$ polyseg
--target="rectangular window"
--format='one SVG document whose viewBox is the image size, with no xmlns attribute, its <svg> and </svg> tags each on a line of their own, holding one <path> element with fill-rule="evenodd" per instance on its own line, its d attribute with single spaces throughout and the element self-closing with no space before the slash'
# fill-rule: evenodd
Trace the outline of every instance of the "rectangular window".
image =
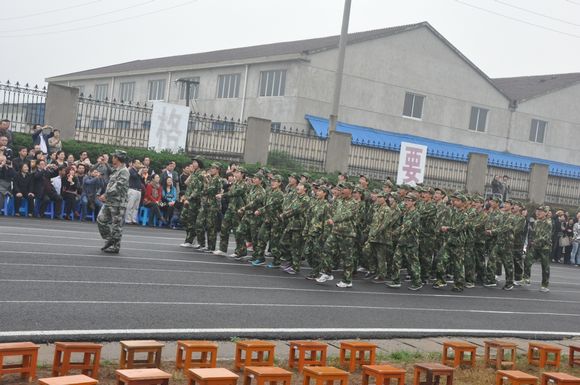
<svg viewBox="0 0 580 385">
<path fill-rule="evenodd" d="M 425 96 L 420 95 L 408 92 L 407 92 L 405 96 L 403 112 L 403 115 L 409 117 L 420 119 L 422 118 L 422 112 Z"/>
<path fill-rule="evenodd" d="M 122 82 L 120 83 L 119 92 L 119 100 L 123 102 L 129 102 L 133 101 L 134 95 L 135 82 Z"/>
<path fill-rule="evenodd" d="M 240 74 L 228 74 L 224 75 L 218 75 L 217 98 L 236 98 L 239 96 Z"/>
<path fill-rule="evenodd" d="M 164 78 L 159 80 L 150 80 L 148 83 L 148 100 L 164 100 L 165 96 L 165 86 L 166 82 Z"/>
<path fill-rule="evenodd" d="M 90 123 L 90 128 L 95 129 L 103 129 L 105 125 L 104 124 L 104 119 L 92 119 Z"/>
<path fill-rule="evenodd" d="M 190 86 L 190 99 L 198 99 L 199 85 L 200 77 L 192 77 L 194 78 L 181 79 L 185 81 L 179 81 L 179 100 L 186 100 L 186 95 L 187 87 Z"/>
<path fill-rule="evenodd" d="M 94 99 L 102 101 L 108 98 L 108 84 L 97 84 L 95 87 Z"/>
<path fill-rule="evenodd" d="M 471 109 L 471 115 L 469 125 L 469 129 L 475 131 L 481 132 L 485 132 L 486 128 L 488 110 L 483 108 L 473 107 Z"/>
<path fill-rule="evenodd" d="M 120 129 L 126 129 L 130 128 L 130 126 L 131 122 L 128 120 L 116 120 L 115 123 L 115 128 Z"/>
<path fill-rule="evenodd" d="M 260 79 L 259 96 L 284 96 L 286 75 L 286 70 L 274 70 L 270 71 L 260 71 Z"/>
<path fill-rule="evenodd" d="M 529 140 L 533 142 L 540 143 L 544 143 L 546 130 L 547 126 L 547 122 L 542 120 L 534 119 L 532 119 Z"/>
</svg>

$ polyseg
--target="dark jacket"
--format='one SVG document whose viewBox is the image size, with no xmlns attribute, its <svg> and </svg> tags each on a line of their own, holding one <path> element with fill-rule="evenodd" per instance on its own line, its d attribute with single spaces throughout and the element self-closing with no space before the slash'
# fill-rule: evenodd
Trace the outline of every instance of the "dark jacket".
<svg viewBox="0 0 580 385">
<path fill-rule="evenodd" d="M 90 200 L 94 200 L 97 195 L 102 195 L 106 189 L 105 180 L 101 177 L 95 178 L 89 175 L 84 177 L 83 186 L 83 190 L 82 194 L 86 196 Z"/>
<path fill-rule="evenodd" d="M 32 135 L 33 145 L 40 145 L 41 141 L 40 139 L 41 135 L 44 137 L 44 140 L 48 150 L 49 146 L 48 140 L 54 136 L 54 133 L 51 131 L 50 133 L 46 134 L 43 133 L 43 129 L 37 129 Z"/>
<path fill-rule="evenodd" d="M 30 193 L 34 193 L 34 185 L 33 187 L 34 179 L 34 175 L 30 173 L 23 174 L 19 172 L 14 176 L 13 183 L 13 193 L 15 194 L 20 193 L 26 196 Z"/>
<path fill-rule="evenodd" d="M 46 169 L 44 170 L 37 170 L 33 175 L 33 192 L 37 198 L 43 198 L 46 193 L 49 192 L 57 193 L 54 187 L 51 182 L 51 178 L 55 177 L 59 174 L 57 169 Z"/>
</svg>

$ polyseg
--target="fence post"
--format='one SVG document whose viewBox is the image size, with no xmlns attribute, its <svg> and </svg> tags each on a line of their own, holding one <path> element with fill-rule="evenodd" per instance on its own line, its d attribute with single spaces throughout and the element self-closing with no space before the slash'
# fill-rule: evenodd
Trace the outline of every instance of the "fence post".
<svg viewBox="0 0 580 385">
<path fill-rule="evenodd" d="M 468 193 L 478 193 L 484 196 L 485 190 L 486 178 L 488 163 L 488 155 L 479 153 L 469 153 L 469 156 L 467 172 L 466 189 Z"/>
<path fill-rule="evenodd" d="M 528 198 L 531 202 L 539 204 L 544 203 L 546 197 L 546 193 L 548 182 L 548 165 L 543 164 L 539 164 L 533 163 L 531 166 L 529 188 L 528 194 Z"/>
<path fill-rule="evenodd" d="M 79 96 L 79 92 L 78 88 L 69 87 L 50 83 L 49 82 L 46 100 L 45 123 L 61 130 L 61 137 L 63 140 L 74 139 Z"/>
<path fill-rule="evenodd" d="M 253 117 L 248 117 L 244 149 L 244 155 L 243 159 L 244 163 L 252 164 L 259 163 L 266 166 L 268 159 L 268 151 L 271 127 L 271 120 Z"/>
<path fill-rule="evenodd" d="M 348 166 L 352 136 L 350 133 L 335 132 L 329 133 L 325 165 L 325 171 L 329 173 L 338 172 L 348 172 Z"/>
</svg>

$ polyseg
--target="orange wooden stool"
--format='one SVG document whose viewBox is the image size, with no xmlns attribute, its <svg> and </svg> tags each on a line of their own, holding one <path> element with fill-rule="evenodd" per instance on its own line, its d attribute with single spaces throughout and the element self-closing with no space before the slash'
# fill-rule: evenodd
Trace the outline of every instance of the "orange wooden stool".
<svg viewBox="0 0 580 385">
<path fill-rule="evenodd" d="M 98 384 L 98 381 L 92 378 L 85 375 L 74 375 L 72 376 L 63 376 L 59 377 L 43 378 L 39 379 L 39 385 L 94 385 Z"/>
<path fill-rule="evenodd" d="M 176 369 L 203 368 L 216 368 L 218 344 L 207 341 L 196 341 L 182 340 L 177 342 Z M 200 353 L 200 358 L 193 358 L 193 353 Z"/>
<path fill-rule="evenodd" d="M 354 372 L 357 365 L 374 365 L 377 345 L 371 343 L 359 341 L 342 341 L 340 344 L 340 366 L 346 365 L 347 361 L 347 352 L 349 352 L 348 364 L 349 372 Z M 370 354 L 367 360 L 366 358 L 366 353 Z"/>
<path fill-rule="evenodd" d="M 348 385 L 349 379 L 349 373 L 340 369 L 332 367 L 326 367 L 306 366 L 303 370 L 303 385 L 310 385 L 311 379 L 317 384 L 333 385 L 334 381 L 338 381 L 338 385 Z"/>
<path fill-rule="evenodd" d="M 117 385 L 168 385 L 171 374 L 165 372 L 156 368 L 151 368 L 147 369 L 134 369 L 116 370 Z"/>
<path fill-rule="evenodd" d="M 37 361 L 39 345 L 34 344 L 30 342 L 22 342 L 18 343 L 0 343 L 0 378 L 6 374 L 15 374 L 20 373 L 22 379 L 28 378 L 30 383 L 36 375 Z M 4 357 L 22 357 L 22 363 L 16 364 L 4 364 Z"/>
<path fill-rule="evenodd" d="M 94 343 L 70 342 L 56 342 L 53 363 L 52 376 L 66 376 L 70 370 L 81 370 L 82 374 L 87 375 L 90 373 L 91 377 L 98 378 L 101 350 L 103 345 Z M 83 353 L 83 362 L 71 362 L 71 356 L 75 353 Z"/>
<path fill-rule="evenodd" d="M 524 372 L 516 370 L 498 370 L 496 373 L 496 385 L 505 385 L 505 381 L 509 381 L 509 384 L 514 385 L 537 385 L 538 378 Z"/>
<path fill-rule="evenodd" d="M 405 379 L 406 371 L 403 369 L 391 366 L 392 365 L 363 365 L 362 367 L 363 371 L 362 376 L 362 385 L 369 385 L 369 378 L 372 377 L 376 380 L 373 382 L 377 385 L 381 385 L 385 384 L 390 385 L 391 379 L 397 380 L 397 385 L 405 385 Z"/>
<path fill-rule="evenodd" d="M 275 344 L 270 342 L 257 340 L 246 340 L 237 342 L 236 346 L 235 367 L 238 370 L 246 366 L 274 366 L 274 358 Z M 254 353 L 257 355 L 254 357 Z"/>
<path fill-rule="evenodd" d="M 301 373 L 304 366 L 326 366 L 327 345 L 328 344 L 316 341 L 290 341 L 289 362 L 288 364 L 290 368 L 297 368 L 299 373 Z M 310 355 L 306 356 L 309 351 Z"/>
<path fill-rule="evenodd" d="M 445 365 L 449 365 L 454 367 L 458 367 L 462 365 L 471 367 L 475 367 L 476 354 L 476 350 L 477 346 L 473 344 L 467 342 L 461 341 L 444 341 L 443 346 L 442 363 Z M 449 356 L 449 349 L 453 350 L 453 356 Z M 466 354 L 469 354 L 469 359 L 465 359 Z"/>
<path fill-rule="evenodd" d="M 256 385 L 264 385 L 267 383 L 274 385 L 280 384 L 287 385 L 291 385 L 292 376 L 292 372 L 286 370 L 278 367 L 258 367 L 246 366 L 244 369 L 244 376 L 243 385 L 251 385 L 252 379 L 256 378 Z"/>
<path fill-rule="evenodd" d="M 579 345 L 571 344 L 569 347 L 569 366 L 573 367 L 576 365 L 580 365 L 580 358 L 576 358 L 575 354 L 576 352 L 580 352 L 580 343 Z"/>
<path fill-rule="evenodd" d="M 442 377 L 446 378 L 446 385 L 452 385 L 453 383 L 454 368 L 437 363 L 419 363 L 414 365 L 414 385 L 420 385 L 424 384 L 429 385 L 436 384 L 440 384 Z M 425 374 L 425 381 L 421 381 L 421 377 L 424 372 Z"/>
<path fill-rule="evenodd" d="M 226 369 L 220 368 L 197 368 L 195 369 L 190 369 L 186 371 L 188 378 L 188 385 L 236 385 L 238 380 L 239 376 L 232 372 Z"/>
<path fill-rule="evenodd" d="M 515 370 L 516 362 L 516 344 L 511 342 L 496 340 L 488 340 L 483 342 L 485 347 L 484 354 L 484 362 L 486 366 L 489 365 L 497 369 L 501 369 L 505 366 Z M 507 358 L 506 351 L 510 351 L 509 356 L 509 361 Z M 496 354 L 492 356 L 493 352 Z"/>
<path fill-rule="evenodd" d="M 560 368 L 561 352 L 561 347 L 553 345 L 536 342 L 530 342 L 529 344 L 527 356 L 528 358 L 528 363 L 539 366 L 539 368 L 543 368 L 547 365 L 551 365 Z M 554 355 L 554 359 L 549 359 L 549 355 Z M 536 352 L 538 353 L 536 356 Z"/>
<path fill-rule="evenodd" d="M 164 344 L 153 340 L 138 340 L 134 341 L 120 341 L 121 346 L 121 350 L 119 364 L 119 369 L 148 368 L 159 368 L 161 361 L 161 354 Z M 135 360 L 135 353 L 147 353 L 147 359 L 143 360 Z"/>
<path fill-rule="evenodd" d="M 555 385 L 580 385 L 580 378 L 565 373 L 555 372 L 543 372 L 541 379 L 541 385 L 546 385 L 550 384 Z"/>
</svg>

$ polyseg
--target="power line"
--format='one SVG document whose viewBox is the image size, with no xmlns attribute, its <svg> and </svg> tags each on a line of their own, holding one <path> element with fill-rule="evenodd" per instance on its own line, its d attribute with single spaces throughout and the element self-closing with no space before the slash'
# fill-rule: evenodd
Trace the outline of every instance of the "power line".
<svg viewBox="0 0 580 385">
<path fill-rule="evenodd" d="M 470 4 L 460 0 L 452 0 L 463 5 L 488 13 L 508 19 L 514 21 L 532 26 L 542 29 L 557 33 L 571 37 L 580 38 L 580 35 L 575 34 L 562 31 L 558 30 L 552 28 L 537 24 L 509 16 L 484 8 Z"/>
<path fill-rule="evenodd" d="M 96 18 L 120 12 L 139 7 L 152 3 L 159 0 L 147 0 L 147 1 L 136 4 L 126 7 L 102 13 L 92 15 L 87 17 L 74 19 L 72 20 L 60 22 L 52 24 L 42 25 L 36 25 L 29 27 L 25 28 L 4 30 L 0 30 L 0 33 L 9 32 L 19 32 L 24 31 L 35 30 L 57 26 L 76 23 L 82 21 L 90 20 Z"/>
<path fill-rule="evenodd" d="M 97 3 L 103 1 L 101 0 L 93 0 L 95 1 L 91 1 L 84 3 L 78 4 L 73 6 L 60 8 L 29 14 L 25 15 L 17 16 L 4 17 L 0 18 L 0 21 L 7 20 L 16 20 L 28 18 L 36 16 L 44 15 L 72 9 L 78 8 L 92 4 Z"/>
<path fill-rule="evenodd" d="M 578 2 L 571 0 L 565 0 L 566 2 L 576 5 L 580 6 L 580 2 Z"/>
<path fill-rule="evenodd" d="M 115 20 L 107 22 L 74 28 L 67 29 L 63 30 L 46 32 L 40 33 L 22 34 L 18 35 L 0 35 L 0 38 L 6 38 L 27 37 L 43 35 L 55 34 L 74 31 L 83 30 L 116 23 L 128 20 L 130 20 L 158 13 L 185 6 L 194 2 L 198 0 L 190 0 L 173 6 L 172 6 L 133 16 Z"/>
<path fill-rule="evenodd" d="M 500 0 L 493 0 L 496 2 L 512 8 L 520 10 L 528 13 L 531 14 L 539 16 L 552 20 L 564 23 L 575 26 L 580 26 L 580 24 L 576 23 L 570 22 L 566 20 L 554 17 L 541 13 L 511 4 Z"/>
</svg>

